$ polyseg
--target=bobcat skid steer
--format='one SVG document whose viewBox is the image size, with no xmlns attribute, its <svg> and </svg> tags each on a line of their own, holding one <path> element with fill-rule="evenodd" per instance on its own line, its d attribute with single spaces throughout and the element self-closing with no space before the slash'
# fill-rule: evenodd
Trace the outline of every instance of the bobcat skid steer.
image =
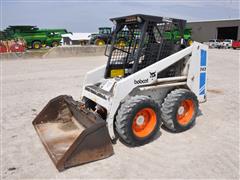
<svg viewBox="0 0 240 180">
<path fill-rule="evenodd" d="M 62 95 L 51 100 L 35 119 L 33 124 L 46 150 L 59 171 L 63 170 L 66 168 L 112 156 L 113 152 L 112 142 L 118 137 L 126 144 L 130 146 L 139 146 L 151 141 L 159 130 L 161 125 L 173 132 L 180 132 L 189 129 L 194 125 L 198 110 L 198 103 L 206 101 L 206 78 L 207 56 L 207 46 L 196 42 L 189 46 L 184 42 L 183 38 L 176 42 L 173 37 L 165 36 L 174 29 L 178 28 L 180 37 L 183 37 L 183 33 L 186 21 L 177 19 L 167 18 L 139 14 L 111 19 L 116 26 L 111 38 L 111 45 L 106 47 L 105 55 L 108 56 L 107 64 L 89 72 L 86 74 L 82 94 L 82 99 L 78 101 L 73 100 L 71 96 Z M 125 40 L 125 43 L 118 43 L 119 39 Z"/>
</svg>

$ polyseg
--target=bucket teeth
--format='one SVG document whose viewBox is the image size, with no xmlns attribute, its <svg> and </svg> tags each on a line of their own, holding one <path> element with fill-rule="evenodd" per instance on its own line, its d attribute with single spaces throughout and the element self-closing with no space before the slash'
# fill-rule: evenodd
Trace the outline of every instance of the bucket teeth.
<svg viewBox="0 0 240 180">
<path fill-rule="evenodd" d="M 65 95 L 61 95 L 49 101 L 49 102 L 33 121 L 33 125 L 39 136 L 45 148 L 53 162 L 60 172 L 66 168 L 98 160 L 109 157 L 113 154 L 113 149 L 106 124 L 106 122 L 98 116 L 97 116 L 92 112 L 84 107 L 82 103 L 73 100 L 72 97 Z"/>
</svg>

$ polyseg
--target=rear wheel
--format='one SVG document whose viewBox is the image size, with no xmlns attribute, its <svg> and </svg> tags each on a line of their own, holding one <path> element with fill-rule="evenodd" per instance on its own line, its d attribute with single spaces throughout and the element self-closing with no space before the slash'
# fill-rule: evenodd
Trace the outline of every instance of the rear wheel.
<svg viewBox="0 0 240 180">
<path fill-rule="evenodd" d="M 101 39 L 96 39 L 94 44 L 98 46 L 102 46 L 105 45 L 105 41 Z"/>
<path fill-rule="evenodd" d="M 193 40 L 192 39 L 188 39 L 187 44 L 187 46 L 191 46 L 193 44 Z"/>
<path fill-rule="evenodd" d="M 60 44 L 56 41 L 52 42 L 52 47 L 56 47 Z"/>
<path fill-rule="evenodd" d="M 116 118 L 115 124 L 115 128 L 120 138 L 126 143 L 131 146 L 136 146 L 145 144 L 151 141 L 158 131 L 159 130 L 160 122 L 160 113 L 158 104 L 153 100 L 150 98 L 146 96 L 135 96 L 122 103 L 118 111 Z"/>
<path fill-rule="evenodd" d="M 126 40 L 122 38 L 120 38 L 117 42 L 117 46 L 120 47 L 125 47 L 126 45 Z"/>
<path fill-rule="evenodd" d="M 39 41 L 34 41 L 32 44 L 32 48 L 35 49 L 40 49 L 41 47 L 41 42 Z"/>
<path fill-rule="evenodd" d="M 161 116 L 165 127 L 171 131 L 180 132 L 186 130 L 190 128 L 194 125 L 195 121 L 198 111 L 198 101 L 196 95 L 192 92 L 186 89 L 178 89 L 171 91 L 164 100 L 164 101 L 161 108 Z"/>
</svg>

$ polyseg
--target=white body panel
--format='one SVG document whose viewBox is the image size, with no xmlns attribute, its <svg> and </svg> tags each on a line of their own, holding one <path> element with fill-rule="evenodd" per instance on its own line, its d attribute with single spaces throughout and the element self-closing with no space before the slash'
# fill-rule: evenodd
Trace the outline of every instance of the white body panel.
<svg viewBox="0 0 240 180">
<path fill-rule="evenodd" d="M 206 92 L 207 82 L 206 78 L 207 64 L 206 65 L 208 56 L 207 51 L 207 46 L 199 46 L 198 44 L 195 44 L 193 48 L 192 55 L 189 60 L 189 68 L 187 78 L 187 84 L 190 90 L 195 93 L 195 94 L 198 98 L 199 102 L 205 102 L 206 100 Z"/>
<path fill-rule="evenodd" d="M 95 69 L 88 72 L 87 73 L 85 76 L 83 87 L 88 84 L 94 84 L 98 82 L 103 79 L 104 79 L 104 74 L 106 66 L 107 65 L 102 65 L 104 66 L 101 66 Z"/>
<path fill-rule="evenodd" d="M 82 95 L 92 100 L 107 109 L 107 121 L 110 137 L 115 139 L 114 128 L 113 129 L 115 115 L 121 102 L 125 99 L 130 95 L 141 91 L 140 87 L 147 86 L 151 89 L 152 87 L 159 91 L 165 91 L 161 94 L 164 94 L 168 88 L 173 88 L 178 85 L 170 82 L 166 85 L 162 86 L 156 86 L 157 83 L 161 82 L 161 78 L 157 80 L 157 73 L 161 72 L 173 64 L 185 58 L 187 62 L 184 69 L 182 75 L 188 78 L 182 83 L 187 85 L 190 90 L 195 93 L 201 103 L 206 100 L 206 73 L 207 51 L 207 46 L 196 42 L 194 42 L 192 46 L 186 48 L 151 65 L 133 74 L 121 79 L 104 79 L 105 66 L 100 67 L 95 70 L 91 71 L 86 74 Z M 86 86 L 91 85 L 98 83 L 103 83 L 107 81 L 111 81 L 110 85 L 106 88 L 108 92 L 105 98 L 103 98 L 85 89 Z M 170 77 L 169 81 L 175 78 Z M 177 79 L 186 79 L 181 77 Z M 163 98 L 163 95 L 159 95 Z M 143 92 L 138 94 L 143 94 Z M 166 81 L 166 78 L 163 79 Z M 145 94 L 149 94 L 149 92 Z"/>
</svg>

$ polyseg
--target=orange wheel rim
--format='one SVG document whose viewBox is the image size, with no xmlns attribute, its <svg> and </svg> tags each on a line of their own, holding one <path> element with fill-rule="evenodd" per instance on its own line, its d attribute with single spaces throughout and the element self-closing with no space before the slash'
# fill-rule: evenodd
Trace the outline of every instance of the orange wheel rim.
<svg viewBox="0 0 240 180">
<path fill-rule="evenodd" d="M 180 105 L 177 112 L 177 120 L 180 125 L 187 125 L 191 120 L 194 114 L 195 110 L 193 101 L 189 99 L 185 100 L 183 100 Z"/>
<path fill-rule="evenodd" d="M 151 134 L 155 128 L 157 122 L 157 118 L 156 114 L 154 110 L 150 108 L 143 108 L 136 114 L 133 121 L 132 128 L 134 135 L 141 138 L 145 137 Z"/>
</svg>

